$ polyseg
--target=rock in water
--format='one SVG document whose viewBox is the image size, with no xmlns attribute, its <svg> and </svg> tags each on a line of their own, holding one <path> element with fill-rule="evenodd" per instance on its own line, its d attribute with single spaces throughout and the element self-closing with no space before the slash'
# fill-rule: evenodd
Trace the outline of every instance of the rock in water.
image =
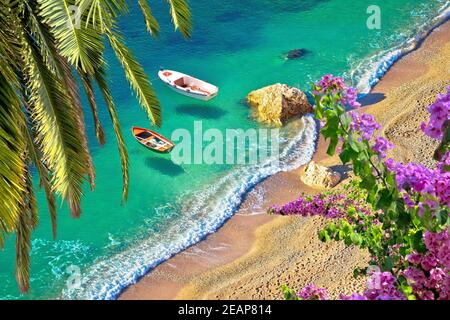
<svg viewBox="0 0 450 320">
<path fill-rule="evenodd" d="M 305 55 L 307 51 L 304 49 L 295 49 L 288 51 L 285 55 L 286 59 L 296 59 L 300 58 Z"/>
<path fill-rule="evenodd" d="M 341 174 L 332 170 L 332 169 L 317 164 L 312 160 L 306 167 L 300 177 L 302 182 L 310 186 L 322 188 L 332 188 L 340 182 L 341 178 Z"/>
<path fill-rule="evenodd" d="M 308 101 L 306 95 L 300 89 L 283 84 L 278 84 L 273 85 L 262 88 L 251 92 L 247 97 L 247 102 L 253 109 L 255 118 L 259 121 L 264 123 L 271 124 L 280 125 L 288 119 L 294 116 L 302 116 L 305 114 L 313 112 L 313 108 Z"/>
</svg>

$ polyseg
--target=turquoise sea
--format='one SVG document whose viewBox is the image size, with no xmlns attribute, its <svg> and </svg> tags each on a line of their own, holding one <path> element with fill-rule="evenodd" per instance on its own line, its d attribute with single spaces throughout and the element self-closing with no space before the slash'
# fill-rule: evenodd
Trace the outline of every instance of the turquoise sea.
<svg viewBox="0 0 450 320">
<path fill-rule="evenodd" d="M 135 2 L 130 0 L 130 14 L 119 21 L 129 44 L 153 81 L 155 90 L 163 108 L 163 125 L 159 132 L 169 137 L 174 129 L 183 128 L 193 132 L 193 121 L 202 121 L 203 129 L 216 128 L 220 130 L 258 128 L 258 124 L 250 118 L 249 109 L 241 103 L 249 91 L 270 84 L 281 82 L 307 90 L 313 82 L 326 72 L 341 75 L 365 92 L 380 78 L 393 62 L 413 48 L 424 34 L 448 15 L 450 2 L 446 0 L 227 0 L 191 0 L 194 29 L 192 39 L 185 41 L 180 34 L 173 31 L 165 1 L 151 1 L 152 9 L 160 22 L 162 30 L 160 38 L 154 41 L 145 31 L 145 25 Z M 44 195 L 39 192 L 40 224 L 33 237 L 31 293 L 21 296 L 18 292 L 14 276 L 14 247 L 12 238 L 0 256 L 0 299 L 45 299 L 60 298 L 83 299 L 114 299 L 122 290 L 161 262 L 218 229 L 235 211 L 244 195 L 257 183 L 269 175 L 302 165 L 312 157 L 316 135 L 316 123 L 309 117 L 280 131 L 281 161 L 278 165 L 270 162 L 253 165 L 175 165 L 168 155 L 158 155 L 139 146 L 129 132 L 132 125 L 148 126 L 148 120 L 130 91 L 119 64 L 108 50 L 109 80 L 118 107 L 130 157 L 130 200 L 121 207 L 121 173 L 116 144 L 106 109 L 101 109 L 100 116 L 107 133 L 107 144 L 102 148 L 96 144 L 91 118 L 87 117 L 89 136 L 97 174 L 97 187 L 94 193 L 86 188 L 81 219 L 72 221 L 64 204 L 59 211 L 57 241 L 51 239 L 51 228 Z M 208 104 L 177 95 L 155 78 L 160 67 L 182 71 L 220 86 L 220 95 Z M 368 6 L 380 5 L 382 18 L 381 30 L 369 30 L 366 25 Z M 283 60 L 282 53 L 295 48 L 304 48 L 309 52 L 301 59 L 289 61 Z M 75 291 L 66 289 L 74 266 L 81 271 L 81 287 Z"/>
</svg>

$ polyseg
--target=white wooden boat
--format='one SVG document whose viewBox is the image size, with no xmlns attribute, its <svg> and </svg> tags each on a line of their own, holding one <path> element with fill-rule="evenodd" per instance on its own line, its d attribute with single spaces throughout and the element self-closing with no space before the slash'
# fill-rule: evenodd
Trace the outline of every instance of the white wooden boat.
<svg viewBox="0 0 450 320">
<path fill-rule="evenodd" d="M 171 88 L 175 91 L 186 96 L 202 100 L 207 101 L 217 96 L 219 89 L 215 86 L 206 82 L 185 74 L 176 71 L 168 70 L 160 70 L 158 74 L 159 78 Z"/>
</svg>

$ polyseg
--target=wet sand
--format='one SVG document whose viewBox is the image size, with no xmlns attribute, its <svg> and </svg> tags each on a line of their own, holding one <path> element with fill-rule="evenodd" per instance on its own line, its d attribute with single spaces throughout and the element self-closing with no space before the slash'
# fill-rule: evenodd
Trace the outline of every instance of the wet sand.
<svg viewBox="0 0 450 320">
<path fill-rule="evenodd" d="M 298 177 L 302 168 L 290 172 L 282 172 L 266 179 L 250 192 L 238 211 L 222 228 L 203 241 L 176 255 L 153 270 L 136 284 L 131 286 L 121 295 L 120 299 L 282 299 L 280 285 L 286 284 L 293 288 L 299 288 L 311 283 L 328 288 L 332 298 L 337 298 L 340 292 L 349 293 L 364 287 L 365 279 L 352 277 L 354 267 L 366 266 L 368 259 L 367 252 L 351 247 L 346 248 L 342 243 L 321 243 L 316 235 L 325 222 L 319 217 L 310 218 L 296 217 L 275 217 L 264 214 L 269 206 L 294 200 L 303 192 L 312 194 L 320 191 L 304 185 Z M 397 160 L 421 162 L 432 166 L 431 155 L 436 143 L 422 134 L 418 127 L 428 116 L 426 108 L 450 82 L 450 23 L 448 22 L 434 31 L 417 49 L 397 62 L 363 100 L 364 112 L 372 113 L 383 126 L 382 133 L 398 147 L 389 154 Z M 326 143 L 320 138 L 314 160 L 319 163 L 342 171 L 338 159 L 325 156 Z"/>
</svg>

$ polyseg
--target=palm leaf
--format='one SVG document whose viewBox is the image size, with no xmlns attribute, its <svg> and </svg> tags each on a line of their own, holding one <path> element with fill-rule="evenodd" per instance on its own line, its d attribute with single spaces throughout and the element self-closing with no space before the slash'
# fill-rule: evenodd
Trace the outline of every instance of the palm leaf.
<svg viewBox="0 0 450 320">
<path fill-rule="evenodd" d="M 57 62 L 55 57 L 56 53 L 55 44 L 55 40 L 47 28 L 42 23 L 36 13 L 36 9 L 33 5 L 35 1 L 25 1 L 24 4 L 24 20 L 27 21 L 27 27 L 26 29 L 37 43 L 40 50 L 40 53 L 44 61 L 52 72 L 57 72 Z"/>
<path fill-rule="evenodd" d="M 25 182 L 23 178 L 25 173 L 25 162 L 23 158 L 25 145 L 21 133 L 20 128 L 22 123 L 19 102 L 11 85 L 1 72 L 0 74 L 0 192 L 2 199 L 0 202 L 0 247 L 3 247 L 4 241 L 6 234 L 14 231 L 21 212 L 21 207 L 22 195 L 26 188 Z"/>
<path fill-rule="evenodd" d="M 14 70 L 17 70 L 18 62 L 16 58 L 16 54 L 20 49 L 20 45 L 13 31 L 8 28 L 2 27 L 0 30 L 0 72 L 7 81 L 16 89 L 20 87 Z M 0 6 L 0 25 L 6 26 L 12 23 L 11 18 L 12 14 L 6 10 L 6 8 Z"/>
<path fill-rule="evenodd" d="M 72 73 L 71 68 L 67 61 L 58 55 L 57 58 L 60 68 L 59 74 L 61 75 L 64 87 L 67 91 L 71 103 L 73 107 L 75 112 L 75 116 L 77 120 L 78 130 L 81 135 L 81 141 L 82 147 L 86 152 L 87 161 L 88 169 L 88 173 L 91 190 L 94 190 L 95 186 L 95 178 L 96 176 L 91 154 L 90 155 L 88 144 L 88 139 L 86 133 L 85 123 L 84 118 L 84 112 L 83 108 L 81 104 L 77 85 Z"/>
<path fill-rule="evenodd" d="M 170 8 L 170 12 L 175 29 L 179 29 L 184 37 L 189 38 L 192 27 L 190 10 L 186 0 L 166 0 L 169 4 Z"/>
<path fill-rule="evenodd" d="M 51 220 L 52 227 L 52 231 L 53 239 L 56 239 L 57 231 L 57 221 L 56 202 L 54 194 L 52 190 L 51 183 L 51 177 L 48 169 L 42 161 L 43 157 L 41 152 L 35 142 L 34 134 L 32 134 L 31 129 L 31 125 L 23 127 L 23 134 L 26 138 L 27 146 L 27 150 L 39 174 L 40 182 L 40 187 L 43 187 L 46 195 L 46 198 Z"/>
<path fill-rule="evenodd" d="M 21 209 L 16 228 L 16 278 L 21 292 L 28 292 L 30 287 L 29 275 L 30 273 L 30 261 L 31 239 L 32 231 L 37 225 L 38 220 L 37 217 L 37 205 L 32 184 L 31 177 L 28 166 L 25 173 L 26 189 L 22 192 Z"/>
<path fill-rule="evenodd" d="M 159 102 L 156 97 L 151 86 L 151 84 L 141 65 L 137 61 L 132 53 L 124 43 L 123 38 L 117 31 L 108 31 L 106 34 L 110 44 L 123 68 L 127 79 L 129 82 L 131 87 L 135 92 L 141 105 L 148 115 L 153 125 L 161 126 L 161 112 Z"/>
<path fill-rule="evenodd" d="M 80 67 L 85 72 L 89 74 L 94 74 L 96 69 L 104 63 L 101 54 L 104 49 L 101 34 L 94 28 L 89 27 L 86 23 L 85 15 L 80 13 L 80 26 L 73 21 L 73 13 L 70 7 L 76 2 L 67 0 L 37 0 L 39 4 L 40 14 L 44 22 L 50 26 L 50 30 L 54 36 L 57 42 L 57 46 L 61 55 L 69 60 L 69 62 L 76 67 Z M 80 27 L 84 22 L 84 27 Z"/>
<path fill-rule="evenodd" d="M 86 133 L 83 116 L 83 111 L 78 92 L 78 86 L 73 77 L 71 69 L 66 60 L 61 57 L 57 51 L 55 45 L 55 40 L 53 36 L 38 18 L 34 10 L 29 4 L 26 8 L 29 16 L 28 25 L 30 28 L 31 34 L 36 41 L 41 51 L 41 55 L 49 68 L 56 76 L 62 80 L 67 91 L 72 105 L 76 108 L 76 112 L 80 131 L 82 134 L 82 140 L 83 146 L 87 151 L 88 145 Z M 91 156 L 88 152 L 89 179 L 92 191 L 95 186 L 95 172 Z M 101 142 L 104 135 L 102 131 L 97 131 Z M 98 130 L 98 125 L 96 125 L 96 129 Z"/>
<path fill-rule="evenodd" d="M 96 136 L 98 141 L 101 145 L 105 145 L 105 138 L 102 126 L 101 125 L 98 115 L 97 106 L 94 93 L 92 86 L 91 80 L 87 74 L 81 71 L 79 71 L 80 76 L 91 110 L 94 122 Z"/>
<path fill-rule="evenodd" d="M 23 56 L 25 68 L 24 72 L 30 92 L 29 104 L 30 113 L 38 144 L 42 152 L 46 164 L 52 172 L 52 188 L 68 202 L 71 215 L 78 218 L 80 214 L 80 203 L 84 178 L 89 169 L 87 163 L 87 150 L 82 147 L 82 134 L 77 126 L 78 120 L 67 93 L 63 90 L 60 83 L 45 65 L 31 39 L 24 37 L 24 44 Z"/>
<path fill-rule="evenodd" d="M 81 12 L 86 13 L 85 26 L 87 27 L 89 24 L 96 29 L 98 29 L 103 33 L 105 30 L 110 29 L 113 23 L 113 19 L 118 16 L 119 13 L 124 13 L 128 11 L 125 1 L 121 0 L 80 0 L 79 4 Z"/>
<path fill-rule="evenodd" d="M 157 21 L 152 14 L 151 8 L 149 6 L 146 0 L 139 0 L 138 3 L 140 7 L 143 14 L 148 32 L 153 36 L 158 36 L 160 29 L 159 23 Z"/>
<path fill-rule="evenodd" d="M 128 159 L 128 155 L 122 133 L 120 123 L 114 103 L 110 92 L 108 86 L 104 77 L 104 72 L 101 68 L 95 75 L 98 86 L 101 91 L 107 106 L 113 126 L 116 137 L 120 157 L 121 161 L 123 180 L 123 193 L 122 197 L 123 201 L 126 201 L 128 197 L 128 189 L 129 181 L 128 166 L 129 168 Z"/>
</svg>

